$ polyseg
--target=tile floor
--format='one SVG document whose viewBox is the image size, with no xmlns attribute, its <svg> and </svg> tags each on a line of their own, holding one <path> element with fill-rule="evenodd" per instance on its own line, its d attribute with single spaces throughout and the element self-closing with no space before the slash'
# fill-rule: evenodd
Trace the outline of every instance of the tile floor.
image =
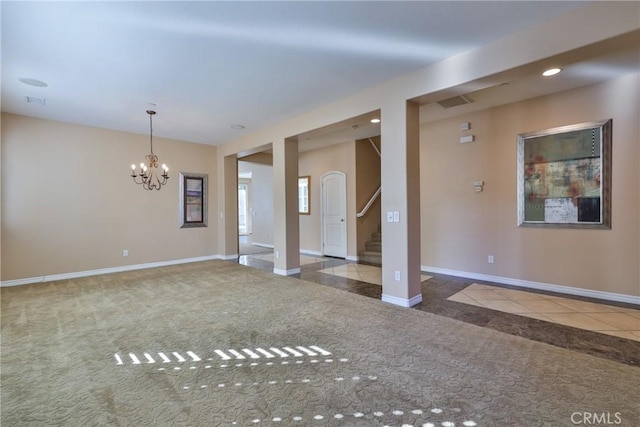
<svg viewBox="0 0 640 427">
<path fill-rule="evenodd" d="M 346 264 L 318 270 L 318 272 L 347 278 L 377 285 L 382 286 L 382 271 L 380 267 L 361 264 Z M 432 278 L 432 276 L 421 274 L 421 283 Z"/>
<path fill-rule="evenodd" d="M 620 307 L 604 304 L 577 300 L 561 297 L 511 289 L 506 289 L 496 286 L 473 283 L 463 290 L 447 298 L 449 300 L 536 319 L 609 335 L 640 341 L 640 310 Z"/>
<path fill-rule="evenodd" d="M 322 262 L 325 258 L 318 256 L 313 256 L 301 254 L 300 257 L 300 265 L 307 265 Z M 273 252 L 269 253 L 252 255 L 248 255 L 253 258 L 272 263 L 274 262 L 274 257 Z"/>
</svg>

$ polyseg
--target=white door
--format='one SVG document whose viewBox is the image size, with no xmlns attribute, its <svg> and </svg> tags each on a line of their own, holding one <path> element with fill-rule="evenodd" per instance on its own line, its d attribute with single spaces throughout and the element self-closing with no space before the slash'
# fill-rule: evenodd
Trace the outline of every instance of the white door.
<svg viewBox="0 0 640 427">
<path fill-rule="evenodd" d="M 341 172 L 330 172 L 322 177 L 321 189 L 322 197 L 322 223 L 323 255 L 346 258 L 347 252 L 346 207 L 346 175 Z"/>
</svg>

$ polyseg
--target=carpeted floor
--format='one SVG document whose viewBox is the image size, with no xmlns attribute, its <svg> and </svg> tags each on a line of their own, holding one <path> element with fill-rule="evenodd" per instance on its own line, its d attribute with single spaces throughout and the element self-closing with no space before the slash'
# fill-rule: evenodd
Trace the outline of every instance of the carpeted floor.
<svg viewBox="0 0 640 427">
<path fill-rule="evenodd" d="M 640 372 L 638 368 L 483 328 L 425 312 L 400 308 L 347 292 L 222 261 L 204 262 L 2 289 L 1 418 L 2 426 L 85 425 L 166 426 L 298 425 L 303 426 L 569 426 L 585 413 L 607 414 L 625 426 L 639 426 Z"/>
</svg>

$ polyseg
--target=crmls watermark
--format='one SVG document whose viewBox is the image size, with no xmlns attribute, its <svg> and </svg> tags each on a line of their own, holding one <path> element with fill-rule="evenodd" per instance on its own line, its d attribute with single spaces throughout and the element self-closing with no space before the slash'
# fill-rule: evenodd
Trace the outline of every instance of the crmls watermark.
<svg viewBox="0 0 640 427">
<path fill-rule="evenodd" d="M 587 426 L 592 425 L 618 425 L 622 423 L 621 412 L 573 412 L 571 415 L 571 423 L 574 425 L 583 425 Z"/>
</svg>

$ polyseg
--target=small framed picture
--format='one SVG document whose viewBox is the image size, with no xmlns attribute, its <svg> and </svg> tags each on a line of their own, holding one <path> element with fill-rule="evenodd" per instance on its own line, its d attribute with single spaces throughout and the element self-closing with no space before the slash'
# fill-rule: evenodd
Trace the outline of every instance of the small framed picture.
<svg viewBox="0 0 640 427">
<path fill-rule="evenodd" d="M 180 172 L 180 201 L 179 205 L 180 215 L 180 228 L 207 227 L 207 181 L 208 175 L 203 174 Z"/>
</svg>

